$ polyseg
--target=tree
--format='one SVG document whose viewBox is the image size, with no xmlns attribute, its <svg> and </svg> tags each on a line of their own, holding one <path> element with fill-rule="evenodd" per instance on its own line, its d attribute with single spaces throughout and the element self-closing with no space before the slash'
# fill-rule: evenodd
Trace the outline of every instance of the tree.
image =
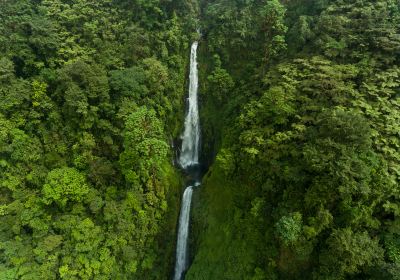
<svg viewBox="0 0 400 280">
<path fill-rule="evenodd" d="M 43 186 L 42 192 L 43 196 L 43 200 L 45 204 L 50 204 L 54 202 L 58 205 L 62 207 L 66 206 L 68 202 L 81 202 L 89 192 L 89 187 L 86 183 L 85 176 L 75 169 L 73 168 L 65 167 L 63 168 L 55 169 L 49 172 L 46 179 L 46 182 Z"/>
<path fill-rule="evenodd" d="M 354 232 L 349 228 L 345 228 L 343 229 L 335 230 L 327 241 L 329 248 L 329 254 L 327 250 L 321 257 L 322 266 L 320 272 L 323 279 L 344 279 L 344 275 L 353 275 L 358 272 L 359 272 L 361 267 L 369 267 L 377 264 L 383 260 L 383 250 L 378 243 L 378 239 L 373 239 L 365 232 Z"/>
<path fill-rule="evenodd" d="M 124 151 L 121 155 L 120 162 L 123 171 L 128 181 L 134 184 L 134 185 L 138 183 L 137 179 L 144 183 L 148 182 L 149 179 L 156 180 L 159 178 L 162 167 L 167 155 L 168 147 L 167 143 L 163 139 L 163 127 L 161 123 L 157 118 L 154 111 L 150 110 L 145 107 L 141 107 L 135 112 L 130 115 L 127 120 L 125 125 L 126 129 L 124 135 Z"/>
<path fill-rule="evenodd" d="M 302 215 L 298 212 L 288 216 L 284 216 L 278 221 L 276 225 L 275 225 L 278 237 L 279 237 L 286 246 L 293 244 L 298 240 L 301 234 L 302 230 Z"/>
<path fill-rule="evenodd" d="M 223 102 L 227 100 L 234 86 L 234 82 L 232 78 L 226 70 L 221 67 L 221 62 L 219 56 L 215 54 L 214 58 L 215 62 L 214 63 L 214 69 L 212 73 L 207 78 L 209 87 L 209 91 L 214 95 L 216 100 L 220 102 Z"/>
</svg>

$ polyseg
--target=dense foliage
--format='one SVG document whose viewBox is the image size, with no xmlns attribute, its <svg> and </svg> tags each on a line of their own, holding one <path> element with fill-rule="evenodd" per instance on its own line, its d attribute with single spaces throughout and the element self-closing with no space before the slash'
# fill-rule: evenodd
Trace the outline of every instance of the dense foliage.
<svg viewBox="0 0 400 280">
<path fill-rule="evenodd" d="M 195 21 L 196 5 L 187 1 L 119 1 L 59 0 L 53 1 L 5 0 L 0 3 L 0 279 L 27 279 L 164 279 L 170 273 L 174 260 L 175 231 L 181 186 L 180 177 L 171 165 L 172 154 L 169 143 L 180 131 L 184 108 L 185 78 L 189 40 Z"/>
<path fill-rule="evenodd" d="M 204 187 L 195 208 L 195 241 L 196 253 L 186 279 L 400 279 L 400 220 L 399 203 L 400 195 L 400 4 L 399 0 L 379 1 L 352 1 L 342 0 L 320 1 L 229 1 L 215 0 L 204 3 L 204 57 L 202 98 L 204 106 L 202 117 L 205 137 L 205 152 L 209 155 L 217 154 L 215 162 L 211 167 L 204 181 Z"/>
<path fill-rule="evenodd" d="M 256 279 L 400 279 L 400 0 L 206 0 L 202 1 L 184 0 L 2 0 L 0 4 L 0 280 L 86 279 L 169 279 L 173 268 L 176 227 L 182 183 L 181 177 L 172 164 L 171 142 L 179 137 L 182 127 L 190 42 L 199 36 L 194 32 L 200 26 L 201 35 L 199 52 L 202 141 L 202 160 L 210 166 L 200 190 L 195 192 L 192 233 L 192 264 L 185 279 Z"/>
</svg>

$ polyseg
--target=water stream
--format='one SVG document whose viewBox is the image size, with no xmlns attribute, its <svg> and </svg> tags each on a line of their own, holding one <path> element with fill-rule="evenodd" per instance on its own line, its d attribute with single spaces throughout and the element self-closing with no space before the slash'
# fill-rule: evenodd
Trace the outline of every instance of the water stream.
<svg viewBox="0 0 400 280">
<path fill-rule="evenodd" d="M 198 102 L 198 79 L 197 56 L 197 51 L 198 43 L 196 40 L 191 47 L 189 86 L 188 109 L 185 119 L 184 130 L 182 137 L 182 145 L 179 159 L 179 163 L 182 168 L 195 177 L 198 177 L 196 175 L 199 164 L 200 125 L 199 119 Z M 183 194 L 179 222 L 176 252 L 176 259 L 174 275 L 174 280 L 183 280 L 185 273 L 188 268 L 188 255 L 189 251 L 188 244 L 189 232 L 190 212 L 193 190 L 193 188 L 201 184 L 199 180 L 195 178 L 195 181 L 187 186 Z"/>
</svg>

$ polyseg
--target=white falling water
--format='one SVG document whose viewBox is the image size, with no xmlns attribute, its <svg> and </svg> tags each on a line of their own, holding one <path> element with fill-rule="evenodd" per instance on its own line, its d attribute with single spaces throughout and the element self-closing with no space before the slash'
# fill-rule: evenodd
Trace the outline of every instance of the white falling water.
<svg viewBox="0 0 400 280">
<path fill-rule="evenodd" d="M 180 155 L 179 160 L 181 167 L 185 169 L 190 166 L 197 165 L 198 163 L 198 157 L 200 137 L 200 127 L 198 107 L 198 80 L 197 57 L 197 51 L 198 43 L 197 41 L 192 44 L 191 51 L 190 66 L 189 89 L 189 106 L 187 114 L 185 119 L 184 130 L 182 137 L 182 146 Z"/>
<path fill-rule="evenodd" d="M 177 241 L 176 256 L 175 273 L 174 280 L 181 280 L 183 276 L 182 274 L 185 272 L 188 267 L 188 248 L 187 246 L 189 230 L 189 223 L 191 202 L 192 200 L 193 187 L 189 185 L 185 190 L 184 194 L 183 194 L 181 210 L 179 221 L 179 228 Z"/>
<path fill-rule="evenodd" d="M 197 41 L 192 44 L 190 62 L 189 91 L 188 106 L 189 104 L 188 112 L 185 119 L 185 123 L 184 132 L 182 136 L 182 147 L 179 162 L 181 167 L 185 169 L 189 167 L 198 165 L 198 157 L 200 137 L 200 128 L 198 106 L 198 99 L 197 95 L 198 91 L 198 80 L 197 57 L 197 51 L 198 43 Z M 174 276 L 174 280 L 180 280 L 184 279 L 184 274 L 188 267 L 188 244 L 189 228 L 190 212 L 193 190 L 193 186 L 188 186 L 185 190 L 183 195 L 179 223 L 176 253 L 176 260 Z M 197 182 L 195 186 L 200 185 Z"/>
</svg>

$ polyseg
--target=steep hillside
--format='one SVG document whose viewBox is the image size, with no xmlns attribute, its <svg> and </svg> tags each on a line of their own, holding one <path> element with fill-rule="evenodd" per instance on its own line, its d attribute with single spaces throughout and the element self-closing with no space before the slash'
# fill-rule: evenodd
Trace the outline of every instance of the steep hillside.
<svg viewBox="0 0 400 280">
<path fill-rule="evenodd" d="M 170 144 L 180 133 L 183 119 L 189 47 L 192 33 L 196 32 L 197 3 L 190 1 L 115 1 L 59 0 L 53 1 L 5 0 L 0 3 L 0 280 L 29 279 L 166 279 L 173 271 L 177 219 L 182 185 L 181 176 L 171 163 L 174 154 Z"/>
<path fill-rule="evenodd" d="M 400 279 L 399 185 L 400 165 L 400 68 L 400 22 L 399 1 L 216 1 L 206 1 L 203 6 L 203 55 L 210 59 L 203 68 L 202 122 L 204 129 L 204 151 L 207 157 L 217 154 L 205 178 L 194 208 L 193 245 L 197 248 L 186 279 Z"/>
</svg>

